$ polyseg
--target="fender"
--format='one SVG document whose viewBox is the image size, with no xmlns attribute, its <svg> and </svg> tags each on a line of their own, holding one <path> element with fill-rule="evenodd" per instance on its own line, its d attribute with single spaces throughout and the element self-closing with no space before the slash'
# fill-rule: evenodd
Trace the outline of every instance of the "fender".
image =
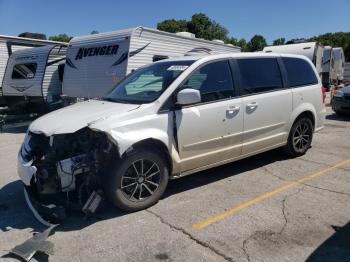
<svg viewBox="0 0 350 262">
<path fill-rule="evenodd" d="M 292 126 L 298 116 L 304 112 L 308 111 L 312 113 L 315 123 L 314 128 L 318 127 L 317 126 L 317 116 L 315 108 L 311 103 L 302 103 L 295 108 L 290 116 L 287 127 L 288 129 L 287 128 L 288 133 Z"/>
<path fill-rule="evenodd" d="M 173 173 L 176 173 L 180 171 L 180 159 L 178 153 L 176 149 L 175 142 L 171 139 L 167 133 L 159 129 L 153 128 L 148 128 L 144 129 L 132 131 L 123 132 L 119 130 L 111 130 L 110 132 L 106 132 L 108 136 L 117 147 L 120 156 L 132 149 L 134 144 L 150 139 L 156 140 L 162 143 L 168 150 L 170 156 L 172 160 L 173 169 Z"/>
</svg>

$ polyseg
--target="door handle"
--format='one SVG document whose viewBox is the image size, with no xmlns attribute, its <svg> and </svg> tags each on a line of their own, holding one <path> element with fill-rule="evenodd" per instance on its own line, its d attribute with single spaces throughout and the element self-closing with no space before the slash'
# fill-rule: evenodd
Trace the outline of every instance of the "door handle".
<svg viewBox="0 0 350 262">
<path fill-rule="evenodd" d="M 240 106 L 229 106 L 229 108 L 225 111 L 229 114 L 232 114 L 240 110 Z"/>
<path fill-rule="evenodd" d="M 257 102 L 254 102 L 247 104 L 246 107 L 251 110 L 252 110 L 258 107 L 258 103 Z"/>
</svg>

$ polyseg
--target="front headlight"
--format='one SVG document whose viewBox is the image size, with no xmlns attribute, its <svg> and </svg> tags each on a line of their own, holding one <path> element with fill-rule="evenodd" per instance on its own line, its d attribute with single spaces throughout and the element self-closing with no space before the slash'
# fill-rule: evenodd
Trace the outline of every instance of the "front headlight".
<svg viewBox="0 0 350 262">
<path fill-rule="evenodd" d="M 339 90 L 338 90 L 334 93 L 334 97 L 340 98 L 344 97 L 344 95 L 343 91 Z"/>
</svg>

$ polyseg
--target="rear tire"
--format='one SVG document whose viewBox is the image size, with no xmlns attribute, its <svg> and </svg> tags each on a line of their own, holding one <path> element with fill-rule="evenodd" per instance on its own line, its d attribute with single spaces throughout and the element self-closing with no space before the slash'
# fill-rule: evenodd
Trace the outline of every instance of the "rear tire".
<svg viewBox="0 0 350 262">
<path fill-rule="evenodd" d="M 292 157 L 297 157 L 305 154 L 306 152 L 310 147 L 312 142 L 313 134 L 313 125 L 311 119 L 307 117 L 303 116 L 302 116 L 295 121 L 290 131 L 287 144 L 284 148 L 284 150 L 287 154 L 288 155 Z"/>
<path fill-rule="evenodd" d="M 113 163 L 106 180 L 105 187 L 105 191 L 110 202 L 115 206 L 125 211 L 131 212 L 141 210 L 149 207 L 157 203 L 167 187 L 169 174 L 168 173 L 168 167 L 165 160 L 156 153 L 151 151 L 141 150 L 136 150 L 121 160 Z"/>
</svg>

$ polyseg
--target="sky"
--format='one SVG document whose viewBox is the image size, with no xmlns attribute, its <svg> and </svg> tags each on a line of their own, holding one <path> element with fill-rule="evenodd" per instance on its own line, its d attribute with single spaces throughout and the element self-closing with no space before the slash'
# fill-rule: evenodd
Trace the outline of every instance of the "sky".
<svg viewBox="0 0 350 262">
<path fill-rule="evenodd" d="M 23 32 L 39 32 L 50 36 L 65 33 L 72 36 L 76 36 L 89 34 L 93 29 L 102 32 L 113 31 L 142 25 L 147 27 L 156 28 L 157 23 L 166 19 L 184 19 L 189 20 L 194 13 L 202 12 L 228 29 L 229 35 L 239 39 L 244 38 L 249 41 L 256 34 L 262 34 L 270 44 L 276 38 L 284 37 L 288 40 L 294 38 L 309 37 L 329 32 L 350 31 L 350 0 L 264 0 L 232 1 L 214 0 L 174 0 L 170 1 L 164 0 L 129 0 L 125 1 L 109 0 L 60 0 L 56 1 L 44 0 L 0 0 L 0 34 L 7 35 L 17 35 Z"/>
</svg>

